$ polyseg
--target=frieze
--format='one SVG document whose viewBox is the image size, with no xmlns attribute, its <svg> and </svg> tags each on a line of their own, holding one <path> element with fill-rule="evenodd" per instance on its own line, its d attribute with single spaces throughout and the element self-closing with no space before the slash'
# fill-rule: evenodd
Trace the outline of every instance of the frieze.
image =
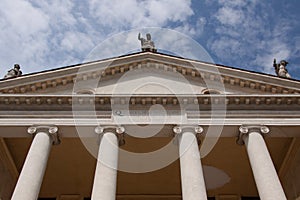
<svg viewBox="0 0 300 200">
<path fill-rule="evenodd" d="M 156 105 L 156 104 L 172 106 L 197 105 L 203 106 L 204 105 L 276 105 L 300 105 L 300 95 L 228 95 L 201 95 L 185 96 L 159 95 L 149 96 L 151 95 L 142 96 L 136 95 L 128 97 L 126 96 L 119 96 L 114 95 L 113 97 L 109 95 L 60 95 L 56 96 L 46 95 L 10 95 L 2 94 L 0 97 L 0 104 L 7 105 L 77 105 L 128 105 Z"/>
</svg>

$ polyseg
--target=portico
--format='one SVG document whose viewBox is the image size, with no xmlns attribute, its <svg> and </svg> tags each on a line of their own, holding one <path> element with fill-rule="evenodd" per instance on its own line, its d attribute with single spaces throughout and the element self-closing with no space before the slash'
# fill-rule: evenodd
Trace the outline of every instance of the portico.
<svg viewBox="0 0 300 200">
<path fill-rule="evenodd" d="M 179 144 L 181 180 L 183 199 L 207 199 L 206 189 L 201 161 L 198 148 L 196 134 L 202 133 L 202 127 L 196 126 L 183 126 L 183 130 L 178 130 L 179 126 L 174 126 L 174 132 L 180 135 Z M 41 183 L 43 179 L 43 172 L 47 165 L 47 158 L 53 139 L 49 138 L 49 133 L 45 133 L 38 129 L 30 148 L 16 187 L 12 199 L 36 199 L 32 195 L 38 196 Z M 117 151 L 118 141 L 117 133 L 103 131 L 103 136 L 99 145 L 98 161 L 96 165 L 96 170 L 94 176 L 92 199 L 115 199 L 117 194 L 116 192 L 117 180 L 117 165 L 118 155 Z M 240 136 L 247 145 L 248 153 L 252 169 L 261 199 L 273 199 L 275 194 L 277 199 L 282 194 L 281 200 L 286 198 L 282 188 L 272 161 L 270 158 L 264 158 L 264 154 L 269 157 L 268 149 L 264 147 L 259 140 L 264 140 L 254 138 L 252 139 L 245 138 L 245 130 L 242 129 L 248 126 L 242 126 L 240 129 Z M 40 154 L 43 159 L 34 159 L 36 156 L 31 152 Z M 260 137 L 262 133 L 250 132 L 256 134 Z M 40 141 L 45 139 L 49 142 L 44 143 Z M 253 130 L 258 130 L 259 126 L 255 126 Z M 266 163 L 262 166 L 266 168 L 260 167 L 262 162 Z M 194 130 L 193 128 L 198 128 L 198 133 Z M 255 156 L 256 155 L 262 155 L 262 158 Z M 27 183 L 38 183 L 33 185 Z M 259 154 L 252 151 L 259 151 Z M 274 188 L 272 193 L 270 188 Z M 250 126 L 252 132 L 253 126 Z M 28 194 L 28 197 L 23 195 Z M 264 174 L 265 176 L 257 174 Z M 36 177 L 38 180 L 34 180 Z"/>
<path fill-rule="evenodd" d="M 11 171 L 8 175 L 13 181 L 13 169 L 19 173 L 18 181 L 1 193 L 11 193 L 14 200 L 44 198 L 71 199 L 116 199 L 120 200 L 133 199 L 201 199 L 214 198 L 219 200 L 226 199 L 238 199 L 248 197 L 259 197 L 263 199 L 293 199 L 298 191 L 298 182 L 292 178 L 299 176 L 296 172 L 300 166 L 296 163 L 299 156 L 300 90 L 298 81 L 282 79 L 279 85 L 278 78 L 231 69 L 219 66 L 220 75 L 213 74 L 212 66 L 198 62 L 193 63 L 202 70 L 197 71 L 188 67 L 185 60 L 147 52 L 116 59 L 105 71 L 100 67 L 106 64 L 101 61 L 89 65 L 76 77 L 74 68 L 43 73 L 39 76 L 31 75 L 12 80 L 0 81 L 0 136 L 3 141 L 1 149 L 6 149 L 0 158 L 2 172 Z M 171 93 L 177 80 L 172 77 L 179 73 L 191 82 L 181 81 L 180 93 Z M 136 85 L 141 81 L 149 83 L 127 94 L 125 90 L 127 84 Z M 86 87 L 92 84 L 101 75 L 101 85 L 95 89 Z M 125 72 L 132 72 L 128 79 L 120 79 Z M 189 84 L 195 93 L 185 92 Z M 219 86 L 224 83 L 224 92 Z M 115 90 L 114 94 L 108 93 Z"/>
</svg>

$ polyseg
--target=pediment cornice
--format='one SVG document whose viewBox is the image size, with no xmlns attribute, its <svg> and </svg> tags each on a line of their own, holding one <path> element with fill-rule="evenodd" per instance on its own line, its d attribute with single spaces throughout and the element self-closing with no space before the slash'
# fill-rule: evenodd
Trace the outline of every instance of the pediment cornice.
<svg viewBox="0 0 300 200">
<path fill-rule="evenodd" d="M 99 79 L 104 77 L 113 79 L 117 75 L 122 75 L 129 71 L 139 69 L 150 68 L 172 72 L 179 73 L 187 77 L 201 78 L 205 80 L 222 82 L 225 86 L 227 85 L 236 86 L 241 88 L 248 88 L 254 91 L 265 92 L 276 94 L 299 94 L 300 90 L 300 84 L 298 81 L 276 77 L 269 75 L 261 74 L 222 66 L 218 65 L 165 55 L 152 53 L 140 53 L 142 54 L 137 54 L 125 56 L 118 58 L 110 59 L 82 64 L 64 68 L 23 76 L 15 79 L 2 80 L 0 83 L 0 93 L 9 94 L 20 94 L 40 92 L 49 88 L 55 88 L 59 86 L 65 86 L 69 84 L 73 84 L 77 81 L 83 81 L 91 79 Z"/>
</svg>

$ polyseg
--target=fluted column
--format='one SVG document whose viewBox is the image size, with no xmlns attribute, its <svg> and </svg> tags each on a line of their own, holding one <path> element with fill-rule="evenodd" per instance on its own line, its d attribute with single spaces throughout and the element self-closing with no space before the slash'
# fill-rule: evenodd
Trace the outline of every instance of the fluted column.
<svg viewBox="0 0 300 200">
<path fill-rule="evenodd" d="M 96 172 L 95 170 L 94 180 L 91 198 L 93 200 L 115 200 L 116 198 L 117 171 L 118 163 L 119 139 L 118 134 L 123 134 L 125 130 L 123 127 L 119 127 L 114 131 L 104 131 L 105 128 L 101 127 L 96 127 L 95 131 L 100 137 L 100 141 L 97 159 Z"/>
<path fill-rule="evenodd" d="M 176 134 L 179 134 L 179 143 L 180 165 L 181 176 L 182 194 L 183 200 L 207 200 L 207 196 L 203 173 L 201 161 L 196 134 L 202 133 L 203 129 L 199 126 L 192 127 L 190 126 L 178 126 L 173 129 Z"/>
<path fill-rule="evenodd" d="M 38 198 L 39 193 L 47 163 L 52 144 L 58 144 L 59 142 L 58 136 L 57 134 L 58 128 L 53 126 L 54 127 L 48 126 L 39 126 L 33 127 L 28 128 L 28 133 L 34 134 L 34 138 L 31 145 L 21 172 L 14 191 L 11 200 L 34 200 Z"/>
<path fill-rule="evenodd" d="M 271 158 L 264 140 L 262 134 L 267 134 L 269 131 L 268 127 L 264 126 L 241 126 L 239 130 L 240 130 L 240 136 L 238 142 L 241 144 L 245 144 L 250 162 L 252 170 L 258 191 L 261 200 L 285 200 L 287 199 L 284 192 L 279 179 Z"/>
</svg>

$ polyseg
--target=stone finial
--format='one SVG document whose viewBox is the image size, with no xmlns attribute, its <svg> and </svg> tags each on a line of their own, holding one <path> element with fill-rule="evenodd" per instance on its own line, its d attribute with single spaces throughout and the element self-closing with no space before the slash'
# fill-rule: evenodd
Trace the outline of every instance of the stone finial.
<svg viewBox="0 0 300 200">
<path fill-rule="evenodd" d="M 287 69 L 286 68 L 286 67 L 288 63 L 286 60 L 281 60 L 280 63 L 278 63 L 277 65 L 276 60 L 275 58 L 273 62 L 273 66 L 275 69 L 275 73 L 276 71 L 277 76 L 287 78 L 291 78 L 290 74 L 289 74 Z"/>
<path fill-rule="evenodd" d="M 18 77 L 22 75 L 22 71 L 20 70 L 20 66 L 19 64 L 15 64 L 13 69 L 9 70 L 5 76 L 4 77 L 5 79 L 10 78 Z"/>
<path fill-rule="evenodd" d="M 138 35 L 138 40 L 142 41 L 141 42 L 141 48 L 143 52 L 149 51 L 150 52 L 157 52 L 157 48 L 156 50 L 154 43 L 151 39 L 151 34 L 149 33 L 146 34 L 146 39 L 142 37 L 141 36 L 140 32 Z"/>
</svg>

